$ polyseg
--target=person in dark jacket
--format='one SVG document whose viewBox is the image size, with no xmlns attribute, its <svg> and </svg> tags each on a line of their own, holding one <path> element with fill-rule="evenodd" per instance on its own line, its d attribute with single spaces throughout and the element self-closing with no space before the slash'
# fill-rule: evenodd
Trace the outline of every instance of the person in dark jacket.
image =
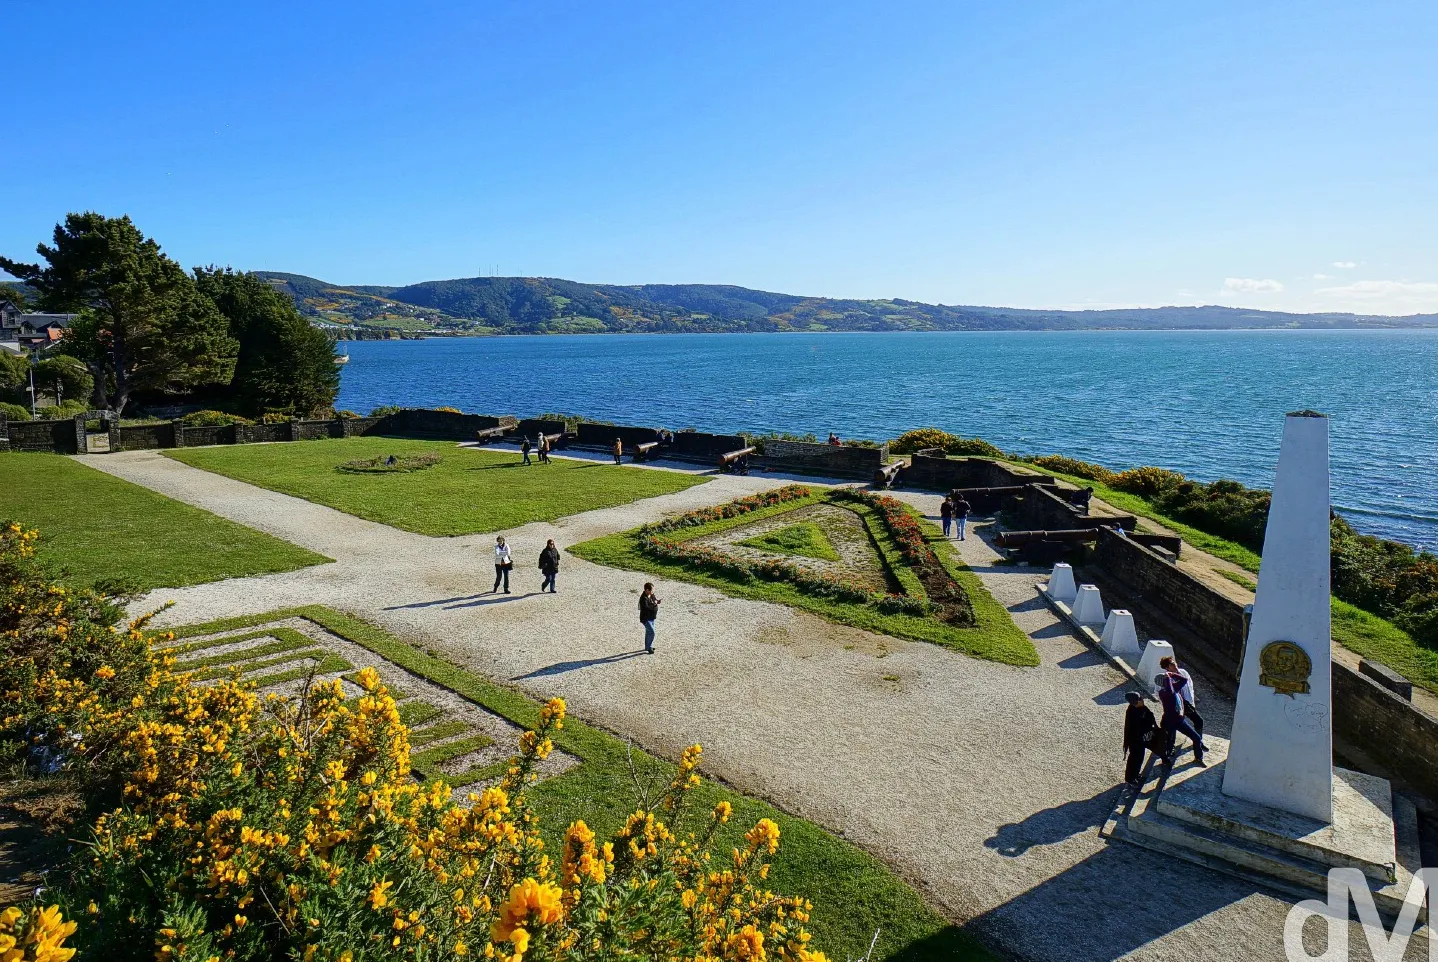
<svg viewBox="0 0 1438 962">
<path fill-rule="evenodd" d="M 1127 757 L 1125 776 L 1126 783 L 1137 788 L 1152 734 L 1158 727 L 1155 717 L 1140 693 L 1129 691 L 1126 696 L 1128 703 L 1124 722 L 1123 749 Z"/>
<path fill-rule="evenodd" d="M 945 496 L 940 505 L 940 514 L 942 525 L 942 531 L 945 538 L 949 537 L 951 533 L 953 517 L 953 504 L 949 496 Z"/>
<path fill-rule="evenodd" d="M 530 439 L 526 436 L 522 438 L 521 448 L 523 465 L 532 465 L 532 461 L 530 456 L 531 444 Z"/>
<path fill-rule="evenodd" d="M 650 654 L 654 653 L 655 628 L 654 624 L 658 614 L 661 601 L 655 596 L 652 583 L 645 583 L 644 587 L 638 602 L 639 619 L 645 630 L 645 651 Z"/>
<path fill-rule="evenodd" d="M 965 500 L 962 495 L 957 495 L 953 504 L 953 512 L 958 540 L 965 540 L 967 520 L 971 511 L 970 503 Z"/>
<path fill-rule="evenodd" d="M 560 553 L 553 539 L 549 539 L 539 558 L 538 568 L 545 575 L 541 587 L 541 593 L 547 589 L 552 593 L 557 593 L 556 581 L 560 563 Z"/>
<path fill-rule="evenodd" d="M 1183 680 L 1180 676 L 1164 672 L 1155 677 L 1154 682 L 1162 708 L 1161 727 L 1164 734 L 1164 764 L 1171 767 L 1175 757 L 1176 734 L 1182 731 L 1191 741 L 1196 764 L 1201 767 L 1206 767 L 1203 757 L 1206 749 L 1201 737 L 1190 721 L 1183 716 L 1183 702 L 1181 691 Z"/>
</svg>

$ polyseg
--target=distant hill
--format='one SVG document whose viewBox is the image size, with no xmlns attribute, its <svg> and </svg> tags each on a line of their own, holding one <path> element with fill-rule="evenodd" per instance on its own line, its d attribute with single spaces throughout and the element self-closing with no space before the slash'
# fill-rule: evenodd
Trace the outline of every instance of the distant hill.
<svg viewBox="0 0 1438 962">
<path fill-rule="evenodd" d="M 1300 314 L 1214 306 L 1080 311 L 1038 310 L 977 306 L 942 306 L 900 299 L 854 300 L 772 293 L 734 286 L 697 284 L 623 286 L 534 277 L 484 277 L 424 282 L 405 286 L 341 285 L 298 274 L 262 271 L 256 273 L 292 297 L 301 310 L 321 324 L 337 326 L 345 336 L 385 336 L 423 334 L 513 334 L 647 332 L 1035 330 L 1131 329 L 1136 330 L 1302 328 L 1311 329 L 1438 327 L 1438 314 L 1395 317 L 1341 313 Z"/>
</svg>

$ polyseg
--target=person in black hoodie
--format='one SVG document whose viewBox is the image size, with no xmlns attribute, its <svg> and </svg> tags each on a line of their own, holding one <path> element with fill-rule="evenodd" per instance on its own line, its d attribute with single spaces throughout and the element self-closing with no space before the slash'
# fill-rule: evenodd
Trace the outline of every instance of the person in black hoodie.
<svg viewBox="0 0 1438 962">
<path fill-rule="evenodd" d="M 1131 786 L 1138 787 L 1151 735 L 1158 727 L 1153 713 L 1144 700 L 1142 695 L 1136 692 L 1128 692 L 1126 696 L 1128 703 L 1124 724 L 1123 749 L 1127 757 L 1125 780 Z"/>
<path fill-rule="evenodd" d="M 539 558 L 538 568 L 545 575 L 541 587 L 541 593 L 548 589 L 550 593 L 557 593 L 556 581 L 560 563 L 560 553 L 553 539 L 549 539 Z"/>
<path fill-rule="evenodd" d="M 654 623 L 657 618 L 661 601 L 655 596 L 652 583 L 645 583 L 638 603 L 639 619 L 645 630 L 645 651 L 650 654 L 654 653 L 655 628 Z"/>
</svg>

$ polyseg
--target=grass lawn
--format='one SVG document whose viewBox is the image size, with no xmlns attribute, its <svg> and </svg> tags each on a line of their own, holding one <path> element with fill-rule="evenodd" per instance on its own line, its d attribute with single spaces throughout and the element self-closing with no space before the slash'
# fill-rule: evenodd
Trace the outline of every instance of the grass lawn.
<svg viewBox="0 0 1438 962">
<path fill-rule="evenodd" d="M 794 817 L 707 779 L 693 793 L 694 811 L 706 812 L 721 799 L 731 802 L 735 814 L 712 848 L 720 853 L 742 843 L 741 834 L 761 817 L 773 818 L 781 828 L 781 846 L 768 881 L 778 893 L 805 895 L 815 903 L 810 926 L 816 945 L 834 959 L 857 958 L 865 952 L 876 929 L 880 932 L 874 960 L 981 962 L 998 961 L 970 935 L 936 915 L 916 892 L 873 857 L 806 820 Z M 582 817 L 602 839 L 621 826 L 635 804 L 634 771 L 643 779 L 668 782 L 675 767 L 571 716 L 554 738 L 557 747 L 581 759 L 582 765 L 530 788 L 530 797 L 545 828 L 548 847 L 557 851 L 564 826 Z M 317 605 L 187 627 L 178 633 L 181 637 L 257 626 L 291 617 L 302 616 L 413 673 L 445 687 L 522 727 L 537 725 L 540 705 L 526 696 L 498 685 L 424 652 L 363 621 Z"/>
<path fill-rule="evenodd" d="M 571 554 L 599 564 L 711 586 L 728 595 L 790 605 L 843 624 L 903 638 L 934 643 L 971 655 L 1018 666 L 1036 667 L 1040 660 L 1030 638 L 1014 624 L 1006 609 L 991 597 L 978 577 L 961 563 L 933 524 L 920 519 L 941 560 L 969 595 L 978 622 L 973 628 L 954 627 L 931 617 L 884 613 L 869 605 L 816 597 L 786 582 L 752 581 L 742 582 L 722 575 L 697 570 L 679 562 L 656 559 L 640 551 L 636 529 L 588 541 L 568 549 Z M 680 540 L 693 539 L 822 502 L 827 489 L 815 486 L 809 497 L 683 530 Z M 898 551 L 882 526 L 863 505 L 844 504 L 864 518 L 890 568 L 898 576 L 907 593 L 922 596 L 922 589 L 910 568 L 898 561 Z"/>
<path fill-rule="evenodd" d="M 223 579 L 286 571 L 332 560 L 89 467 L 70 458 L 48 453 L 0 453 L 0 519 L 17 521 L 40 532 L 44 556 L 63 572 L 63 579 L 79 586 L 113 579 L 141 589 L 185 586 Z"/>
<path fill-rule="evenodd" d="M 688 474 L 557 458 L 547 465 L 521 466 L 519 453 L 462 448 L 453 442 L 373 437 L 360 437 L 277 444 L 222 446 L 164 451 L 165 455 L 193 466 L 321 504 L 360 517 L 424 535 L 448 536 L 497 531 L 679 491 L 706 480 Z M 415 455 L 429 452 L 439 453 L 444 458 L 437 466 L 410 473 L 344 473 L 337 466 L 352 459 Z"/>
<path fill-rule="evenodd" d="M 1398 672 L 1416 685 L 1438 694 L 1438 651 L 1422 646 L 1411 635 L 1384 619 L 1333 597 L 1331 601 L 1331 632 L 1333 640 L 1359 655 L 1376 661 Z M 1195 548 L 1232 562 L 1255 574 L 1259 569 L 1260 555 L 1243 546 L 1201 531 L 1157 512 L 1144 498 L 1113 489 L 1099 482 L 1067 475 L 1026 464 L 1021 466 L 1082 486 L 1092 486 L 1097 497 L 1117 508 L 1155 521 L 1171 529 Z M 1223 577 L 1252 591 L 1256 586 L 1256 579 L 1219 569 Z"/>
<path fill-rule="evenodd" d="M 786 526 L 739 542 L 738 544 L 765 551 L 836 562 L 842 559 L 819 526 L 809 522 Z"/>
</svg>

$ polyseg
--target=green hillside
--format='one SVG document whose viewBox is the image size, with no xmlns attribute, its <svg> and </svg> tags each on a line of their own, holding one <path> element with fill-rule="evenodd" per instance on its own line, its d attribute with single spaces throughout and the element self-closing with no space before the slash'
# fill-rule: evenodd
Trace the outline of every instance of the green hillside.
<svg viewBox="0 0 1438 962">
<path fill-rule="evenodd" d="M 621 285 L 585 284 L 561 279 L 525 277 L 485 277 L 423 282 L 406 286 L 336 285 L 298 274 L 257 272 L 293 297 L 301 309 L 319 321 L 350 328 L 360 333 L 401 332 L 537 334 L 550 333 L 803 331 L 1332 328 L 1438 326 L 1438 314 L 1396 318 L 1346 314 L 1294 314 L 1212 306 L 1092 311 L 1068 311 L 934 305 L 899 299 L 860 300 L 788 295 L 725 285 Z"/>
</svg>

